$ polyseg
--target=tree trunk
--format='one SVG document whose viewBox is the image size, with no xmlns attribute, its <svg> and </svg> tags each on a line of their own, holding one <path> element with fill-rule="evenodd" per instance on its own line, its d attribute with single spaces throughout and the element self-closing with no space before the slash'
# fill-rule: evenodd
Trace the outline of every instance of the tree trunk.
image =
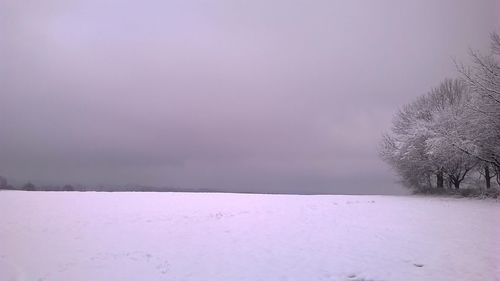
<svg viewBox="0 0 500 281">
<path fill-rule="evenodd" d="M 486 165 L 484 168 L 485 177 L 486 183 L 486 187 L 488 190 L 491 186 L 491 179 L 490 175 L 489 166 Z"/>
<path fill-rule="evenodd" d="M 427 182 L 428 188 L 432 188 L 433 187 L 432 182 L 432 174 L 428 174 L 427 178 Z"/>
<path fill-rule="evenodd" d="M 455 189 L 459 189 L 460 185 L 460 181 L 456 180 L 453 181 L 453 182 Z"/>
<path fill-rule="evenodd" d="M 440 171 L 436 174 L 437 180 L 437 188 L 444 188 L 444 182 L 443 173 L 444 172 Z"/>
</svg>

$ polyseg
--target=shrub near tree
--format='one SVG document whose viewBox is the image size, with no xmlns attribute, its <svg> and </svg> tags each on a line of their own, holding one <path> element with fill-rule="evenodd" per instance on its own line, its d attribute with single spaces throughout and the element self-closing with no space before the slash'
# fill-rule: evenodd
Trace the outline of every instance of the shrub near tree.
<svg viewBox="0 0 500 281">
<path fill-rule="evenodd" d="M 27 183 L 23 186 L 24 191 L 25 190 L 30 191 L 34 191 L 36 190 L 35 185 L 30 182 L 29 182 Z"/>
</svg>

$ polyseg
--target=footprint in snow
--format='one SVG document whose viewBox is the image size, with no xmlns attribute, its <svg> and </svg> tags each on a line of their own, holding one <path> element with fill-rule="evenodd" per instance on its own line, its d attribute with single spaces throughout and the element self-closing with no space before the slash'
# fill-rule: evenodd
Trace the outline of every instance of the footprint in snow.
<svg viewBox="0 0 500 281">
<path fill-rule="evenodd" d="M 349 274 L 347 277 L 349 281 L 377 281 L 373 279 L 367 279 L 363 277 L 358 277 L 356 274 L 352 273 L 354 274 Z"/>
<path fill-rule="evenodd" d="M 120 252 L 116 253 L 110 252 L 109 253 L 101 252 L 77 263 L 76 261 L 65 263 L 59 266 L 58 274 L 61 274 L 67 271 L 72 271 L 78 266 L 91 269 L 95 269 L 108 268 L 117 262 L 120 263 L 125 263 L 124 266 L 132 268 L 141 268 L 151 266 L 159 273 L 163 275 L 169 272 L 170 265 L 168 261 L 160 257 L 154 256 L 150 253 L 139 251 L 133 251 L 129 252 Z M 40 281 L 46 281 L 43 276 Z"/>
</svg>

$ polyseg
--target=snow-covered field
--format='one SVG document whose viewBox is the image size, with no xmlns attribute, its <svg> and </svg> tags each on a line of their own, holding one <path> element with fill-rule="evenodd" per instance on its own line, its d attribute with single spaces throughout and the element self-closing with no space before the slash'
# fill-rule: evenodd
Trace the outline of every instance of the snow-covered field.
<svg viewBox="0 0 500 281">
<path fill-rule="evenodd" d="M 0 195 L 0 280 L 55 281 L 111 281 L 202 280 L 206 281 L 337 280 L 409 281 L 414 280 L 481 280 L 500 280 L 500 202 L 459 199 L 383 196 L 302 196 L 168 193 L 134 193 L 24 192 L 2 191 Z"/>
</svg>

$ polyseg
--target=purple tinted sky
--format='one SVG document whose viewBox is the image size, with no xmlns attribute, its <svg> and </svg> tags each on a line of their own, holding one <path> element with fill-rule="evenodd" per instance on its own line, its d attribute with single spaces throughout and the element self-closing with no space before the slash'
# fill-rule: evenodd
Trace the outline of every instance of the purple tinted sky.
<svg viewBox="0 0 500 281">
<path fill-rule="evenodd" d="M 257 191 L 352 193 L 403 193 L 388 167 L 378 159 L 376 149 L 382 132 L 389 128 L 392 116 L 399 106 L 424 93 L 444 78 L 457 75 L 452 59 L 466 60 L 468 48 L 487 50 L 488 34 L 500 25 L 496 11 L 500 10 L 499 1 L 451 0 L 399 1 L 286 1 L 282 0 L 260 1 L 112 1 L 108 0 L 46 1 L 0 0 L 0 173 L 11 179 L 44 183 L 133 183 Z"/>
</svg>

